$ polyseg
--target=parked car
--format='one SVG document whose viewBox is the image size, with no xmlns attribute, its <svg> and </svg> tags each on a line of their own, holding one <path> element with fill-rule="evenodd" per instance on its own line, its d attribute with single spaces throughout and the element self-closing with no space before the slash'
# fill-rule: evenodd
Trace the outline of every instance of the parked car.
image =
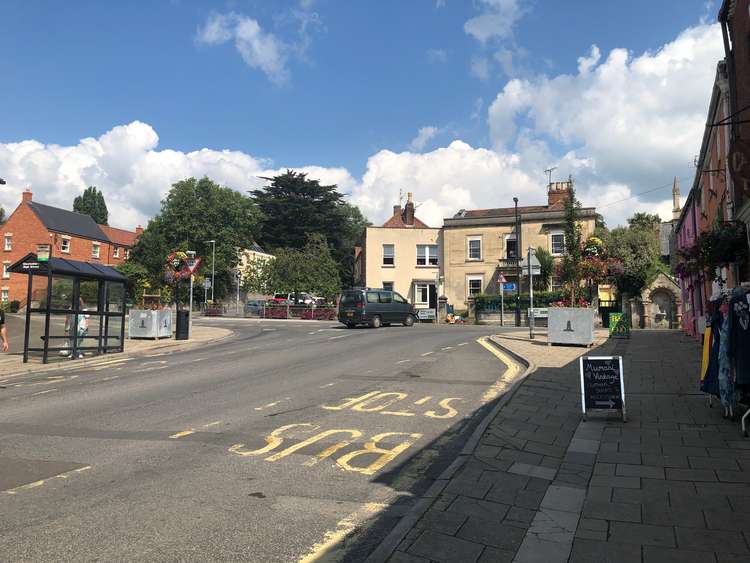
<svg viewBox="0 0 750 563">
<path fill-rule="evenodd" d="M 371 289 L 353 289 L 344 291 L 339 302 L 338 315 L 338 320 L 349 328 L 353 328 L 357 325 L 364 324 L 376 328 L 393 323 L 400 323 L 406 326 L 412 326 L 416 319 L 416 312 L 412 304 L 396 292 L 382 289 Z"/>
<path fill-rule="evenodd" d="M 308 293 L 299 292 L 301 293 L 276 293 L 270 301 L 280 304 L 303 305 L 309 305 L 315 302 L 315 298 Z"/>
<path fill-rule="evenodd" d="M 266 301 L 264 300 L 257 299 L 247 301 L 244 308 L 244 312 L 245 316 L 262 316 L 265 306 Z"/>
</svg>

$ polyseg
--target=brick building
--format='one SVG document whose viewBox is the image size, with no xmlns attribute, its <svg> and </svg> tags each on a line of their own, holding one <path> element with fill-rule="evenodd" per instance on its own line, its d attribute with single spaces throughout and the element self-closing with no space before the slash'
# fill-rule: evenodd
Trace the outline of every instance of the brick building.
<svg viewBox="0 0 750 563">
<path fill-rule="evenodd" d="M 18 300 L 23 304 L 26 298 L 27 276 L 20 274 L 10 274 L 6 269 L 29 253 L 36 252 L 37 244 L 48 243 L 52 245 L 52 255 L 82 261 L 110 265 L 116 265 L 124 263 L 143 229 L 139 226 L 134 232 L 97 224 L 90 216 L 34 202 L 31 191 L 25 191 L 22 195 L 22 201 L 2 226 L 1 238 L 3 267 L 0 285 L 0 301 Z"/>
</svg>

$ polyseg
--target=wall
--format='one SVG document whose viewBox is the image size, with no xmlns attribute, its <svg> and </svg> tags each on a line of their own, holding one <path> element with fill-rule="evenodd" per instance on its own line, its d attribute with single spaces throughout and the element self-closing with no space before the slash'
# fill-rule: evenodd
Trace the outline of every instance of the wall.
<svg viewBox="0 0 750 563">
<path fill-rule="evenodd" d="M 438 245 L 438 262 L 442 260 L 440 229 L 432 229 L 368 227 L 365 234 L 364 246 L 361 255 L 365 268 L 365 278 L 367 287 L 381 287 L 384 281 L 394 282 L 394 290 L 413 303 L 413 293 L 412 284 L 413 280 L 426 281 L 434 281 L 441 271 L 441 266 L 417 266 L 417 244 L 433 244 Z M 383 244 L 393 244 L 395 248 L 394 267 L 384 266 L 382 262 L 383 255 L 382 248 Z"/>
</svg>

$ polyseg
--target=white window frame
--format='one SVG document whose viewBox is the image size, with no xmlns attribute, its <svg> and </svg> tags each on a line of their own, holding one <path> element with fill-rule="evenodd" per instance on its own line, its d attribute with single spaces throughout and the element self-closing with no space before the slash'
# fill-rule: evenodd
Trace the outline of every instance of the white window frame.
<svg viewBox="0 0 750 563">
<path fill-rule="evenodd" d="M 113 257 L 116 258 L 120 258 L 120 248 L 119 246 L 115 246 L 113 252 Z"/>
<path fill-rule="evenodd" d="M 467 261 L 482 261 L 483 258 L 482 237 L 481 235 L 476 235 L 472 236 L 467 236 Z M 479 257 L 475 258 L 471 258 L 471 242 L 475 241 L 479 241 Z"/>
<path fill-rule="evenodd" d="M 438 244 L 416 244 L 417 262 L 416 260 L 417 266 L 435 267 L 439 266 L 439 261 Z"/>
<path fill-rule="evenodd" d="M 484 289 L 484 275 L 466 275 L 466 292 L 467 298 L 469 298 L 476 294 L 471 293 L 471 281 L 480 281 L 480 286 L 479 290 L 477 294 L 480 294 L 481 294 Z"/>
<path fill-rule="evenodd" d="M 565 236 L 564 231 L 560 230 L 556 230 L 554 231 L 550 231 L 550 253 L 554 256 L 560 256 L 564 255 L 565 251 Z M 562 246 L 562 252 L 555 252 L 554 249 L 553 237 L 559 236 L 563 236 Z"/>
<path fill-rule="evenodd" d="M 71 237 L 67 236 L 62 236 L 61 243 L 61 253 L 65 253 L 68 254 L 70 253 L 71 241 Z"/>
<path fill-rule="evenodd" d="M 101 244 L 93 241 L 92 246 L 91 257 L 93 258 L 100 259 L 101 253 Z"/>
<path fill-rule="evenodd" d="M 414 305 L 429 305 L 429 288 L 430 284 L 426 282 L 415 282 L 414 287 Z M 420 295 L 420 288 L 424 288 L 425 294 L 425 298 L 426 299 L 422 300 Z"/>
<path fill-rule="evenodd" d="M 10 273 L 8 270 L 9 266 L 10 268 L 11 262 L 9 261 L 4 261 L 3 264 L 2 279 L 10 279 Z"/>
<path fill-rule="evenodd" d="M 12 251 L 13 240 L 13 236 L 12 233 L 6 233 L 4 236 L 4 251 Z"/>
<path fill-rule="evenodd" d="M 395 267 L 395 244 L 382 244 L 382 266 L 387 267 Z M 392 263 L 388 264 L 386 262 L 387 255 L 386 254 L 386 247 L 389 247 L 393 250 L 390 256 Z"/>
<path fill-rule="evenodd" d="M 0 301 L 4 302 L 8 302 L 9 300 L 9 289 L 10 288 L 4 287 L 0 289 Z"/>
<path fill-rule="evenodd" d="M 125 251 L 124 257 L 127 261 L 130 257 L 130 249 L 126 248 Z"/>
</svg>

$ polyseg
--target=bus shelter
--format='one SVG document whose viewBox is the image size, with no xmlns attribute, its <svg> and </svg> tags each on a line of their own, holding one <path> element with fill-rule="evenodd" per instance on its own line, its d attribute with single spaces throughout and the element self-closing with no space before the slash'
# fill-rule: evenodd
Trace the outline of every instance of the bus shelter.
<svg viewBox="0 0 750 563">
<path fill-rule="evenodd" d="M 47 364 L 50 358 L 80 358 L 84 355 L 96 355 L 123 351 L 125 331 L 126 289 L 127 278 L 113 267 L 55 257 L 43 257 L 30 253 L 7 269 L 11 273 L 28 275 L 23 362 L 28 362 L 29 357 L 41 357 L 43 363 Z"/>
</svg>

